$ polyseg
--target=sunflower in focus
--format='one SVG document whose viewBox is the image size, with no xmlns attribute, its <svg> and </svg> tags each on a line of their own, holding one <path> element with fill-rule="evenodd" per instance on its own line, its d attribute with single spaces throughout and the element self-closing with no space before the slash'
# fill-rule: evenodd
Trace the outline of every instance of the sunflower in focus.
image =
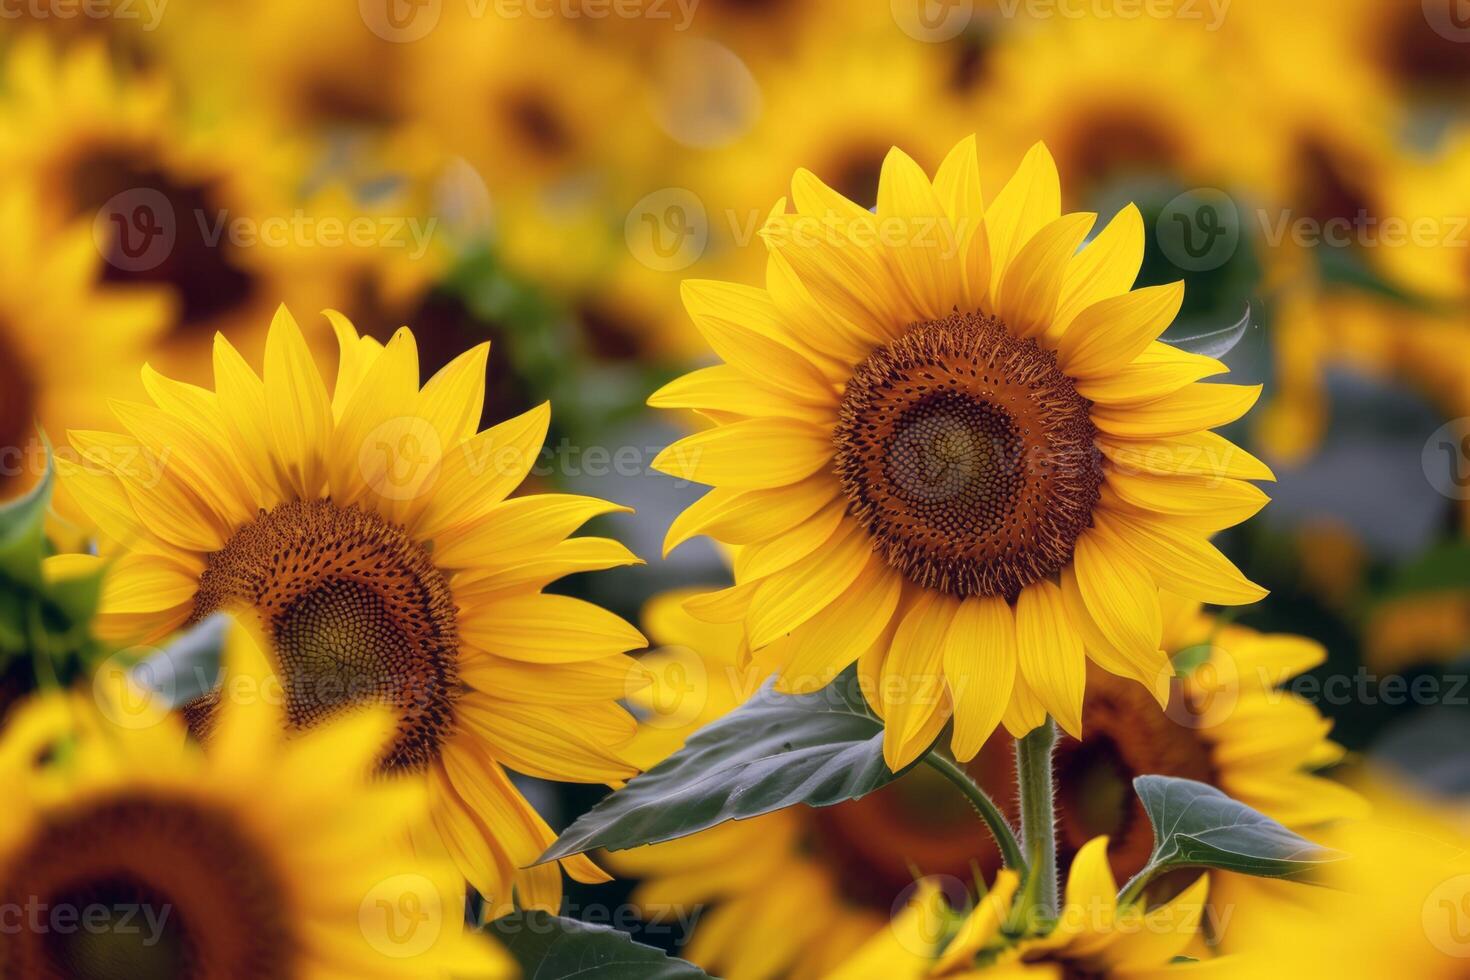
<svg viewBox="0 0 1470 980">
<path fill-rule="evenodd" d="M 463 353 L 421 387 L 415 336 L 404 327 L 385 345 L 360 336 L 345 318 L 329 312 L 341 348 L 335 387 L 329 392 L 294 320 L 282 307 L 268 331 L 262 378 L 222 335 L 215 343 L 215 390 L 179 383 L 145 367 L 143 380 L 153 403 L 118 402 L 115 411 L 126 432 L 74 431 L 70 437 L 82 460 L 59 467 L 65 486 L 118 552 L 104 590 L 98 629 L 144 643 L 219 610 L 241 611 L 262 621 L 284 687 L 289 728 L 302 731 L 360 704 L 386 704 L 397 717 L 396 734 L 379 760 L 380 771 L 426 777 L 438 836 L 470 883 L 498 908 L 508 906 L 512 883 L 523 907 L 557 908 L 562 883 L 555 865 L 526 870 L 554 836 L 506 776 L 505 766 L 534 777 L 596 783 L 626 779 L 636 772 L 617 749 L 634 734 L 635 722 L 616 702 L 642 674 L 625 652 L 645 645 L 641 634 L 617 617 L 575 597 L 541 594 L 544 586 L 568 574 L 636 563 L 628 549 L 607 538 L 564 539 L 589 518 L 623 509 L 599 499 L 553 494 L 509 498 L 537 460 L 550 419 L 547 405 L 479 433 L 488 344 Z M 208 740 L 217 708 L 207 700 L 190 707 L 192 726 Z M 563 864 L 578 881 L 606 880 L 591 862 L 578 857 Z"/>
<path fill-rule="evenodd" d="M 874 977 L 911 980 L 933 977 L 1137 978 L 1161 976 L 1236 976 L 1241 963 L 1231 959 L 1174 963 L 1195 943 L 1209 890 L 1209 876 L 1204 876 L 1167 903 L 1148 911 L 1135 905 L 1119 905 L 1117 885 L 1106 859 L 1107 839 L 1101 837 L 1084 846 L 1070 867 L 1059 918 L 1049 935 L 1017 940 L 1010 935 L 1012 904 L 1020 879 L 1009 869 L 1002 870 L 983 899 L 956 925 L 940 888 L 923 883 L 906 909 L 840 967 L 826 976 L 826 980 L 867 980 Z"/>
<path fill-rule="evenodd" d="M 1080 253 L 1096 215 L 1060 213 L 1060 182 L 1050 153 L 1039 143 L 987 208 L 982 207 L 975 139 L 955 146 L 933 180 L 896 148 L 885 160 L 875 215 L 801 170 L 792 181 L 795 210 L 777 209 L 763 231 L 771 251 L 765 289 L 698 281 L 685 283 L 685 306 L 724 363 L 689 375 L 654 394 L 651 405 L 703 411 L 716 425 L 668 446 L 653 465 L 672 476 L 715 487 L 674 522 L 668 546 L 700 532 L 740 546 L 733 587 L 690 605 L 706 621 L 742 624 L 752 659 L 787 692 L 815 691 L 856 661 L 874 708 L 886 721 L 884 759 L 895 770 L 918 758 L 952 716 L 954 755 L 970 761 L 999 724 L 1020 736 L 1052 717 L 1079 738 L 1087 660 L 1140 683 L 1164 704 L 1173 668 L 1163 650 L 1159 589 L 1224 606 L 1253 602 L 1263 596 L 1209 541 L 1210 534 L 1253 516 L 1267 500 L 1248 480 L 1271 478 L 1263 465 L 1208 430 L 1241 417 L 1258 398 L 1260 387 L 1198 383 L 1226 370 L 1221 363 L 1156 342 L 1183 300 L 1180 283 L 1130 291 L 1142 258 L 1144 234 L 1139 211 L 1127 207 Z M 739 542 L 719 534 L 722 520 L 751 513 Z M 1121 453 L 1144 458 L 1143 466 L 1112 462 Z"/>
<path fill-rule="evenodd" d="M 38 423 L 54 438 L 70 427 L 97 424 L 107 415 L 106 398 L 131 392 L 136 383 L 123 377 L 117 365 L 138 359 L 164 326 L 165 304 L 155 290 L 103 286 L 90 227 L 74 226 L 52 235 L 42 229 L 33 199 L 11 190 L 0 196 L 0 219 L 7 231 L 0 268 L 0 452 L 0 500 L 26 489 L 44 470 L 44 454 L 35 429 Z"/>
<path fill-rule="evenodd" d="M 325 727 L 314 737 L 283 746 L 279 725 L 259 702 L 232 708 L 217 743 L 204 753 L 186 740 L 181 726 L 168 715 L 146 716 L 105 700 L 100 715 L 91 704 L 52 694 L 18 708 L 0 740 L 0 775 L 7 787 L 8 817 L 0 834 L 0 902 L 32 919 L 69 910 L 84 928 L 10 926 L 0 952 L 0 972 L 9 977 L 342 977 L 465 977 L 508 978 L 516 972 L 503 953 L 462 929 L 461 886 L 451 865 L 412 857 L 402 841 L 427 810 L 421 785 L 362 781 L 386 730 L 381 717 L 367 715 Z M 384 917 L 392 909 L 413 910 L 410 928 Z M 253 643 L 240 629 L 231 645 Z"/>
<path fill-rule="evenodd" d="M 248 121 L 235 119 L 227 131 L 203 131 L 188 124 L 162 75 L 120 72 L 101 45 L 88 43 L 60 52 L 36 37 L 9 52 L 5 92 L 0 97 L 0 162 L 15 183 L 34 197 L 43 227 L 53 230 L 86 221 L 105 260 L 103 282 L 158 288 L 170 306 L 157 357 L 166 368 L 191 375 L 206 362 L 214 331 L 225 330 L 238 337 L 253 329 L 256 342 L 275 305 L 284 299 L 315 309 L 329 303 L 332 291 L 329 276 L 298 276 L 299 242 L 290 235 L 280 248 L 253 237 L 268 219 L 289 221 L 293 215 L 287 188 L 303 168 L 296 146 L 267 141 Z"/>
</svg>

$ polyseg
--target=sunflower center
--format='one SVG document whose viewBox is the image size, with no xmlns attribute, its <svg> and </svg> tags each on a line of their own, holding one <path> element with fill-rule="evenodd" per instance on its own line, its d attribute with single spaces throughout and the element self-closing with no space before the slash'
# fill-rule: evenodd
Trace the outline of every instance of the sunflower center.
<svg viewBox="0 0 1470 980">
<path fill-rule="evenodd" d="M 398 717 L 397 734 L 379 765 L 385 771 L 421 769 L 434 759 L 452 729 L 458 692 L 456 610 L 448 584 L 425 550 L 398 527 L 355 507 L 339 508 L 327 500 L 285 502 L 238 531 L 222 550 L 210 556 L 195 599 L 194 620 L 218 610 L 248 605 L 257 611 L 270 634 L 279 664 L 288 724 L 301 731 L 335 714 L 369 704 L 389 705 Z"/>
<path fill-rule="evenodd" d="M 138 159 L 126 152 L 101 151 L 79 158 L 67 172 L 65 191 L 75 214 L 90 216 L 108 205 L 112 236 L 105 253 L 104 281 L 126 284 L 165 285 L 179 297 L 178 331 L 189 333 L 212 329 L 211 320 L 250 300 L 256 286 L 226 228 L 216 228 L 218 222 L 239 219 L 218 201 L 220 187 L 215 183 L 181 180 L 152 161 Z M 154 242 L 167 242 L 170 230 L 174 236 L 171 248 Z"/>
<path fill-rule="evenodd" d="M 1103 477 L 1089 403 L 1060 370 L 1054 354 L 1012 336 L 998 318 L 978 313 L 957 313 L 943 319 L 918 325 L 859 365 L 847 387 L 834 436 L 837 473 L 855 514 L 873 536 L 875 551 L 917 585 L 964 597 L 978 595 L 1014 598 L 1026 586 L 1057 573 L 1070 561 L 1077 536 L 1090 525 Z"/>
<path fill-rule="evenodd" d="M 1069 166 L 1066 172 L 1082 186 L 1097 189 L 1120 177 L 1155 170 L 1168 169 L 1180 156 L 1171 137 L 1155 122 L 1137 113 L 1114 109 L 1090 114 L 1073 134 L 1068 155 Z"/>
<path fill-rule="evenodd" d="M 808 811 L 808 846 L 836 878 L 839 894 L 856 905 L 887 916 L 915 879 L 915 874 L 947 876 L 966 883 L 975 881 L 977 869 L 982 881 L 991 879 L 1002 863 L 996 846 L 976 821 L 974 811 L 957 797 L 935 770 L 920 766 L 889 786 L 858 800 Z M 981 783 L 1006 788 L 1014 785 L 1010 742 L 993 738 L 966 768 Z M 1007 811 L 1014 811 L 1014 791 L 1007 789 L 995 798 Z"/>
<path fill-rule="evenodd" d="M 298 943 L 289 921 L 288 895 L 259 846 L 226 815 L 192 802 L 138 795 L 104 799 L 48 821 L 0 871 L 0 908 L 18 910 L 21 920 L 0 945 L 0 975 L 8 977 L 65 977 L 86 980 L 120 977 L 179 978 L 230 976 L 282 978 L 294 975 Z"/>
<path fill-rule="evenodd" d="M 503 110 L 506 118 L 526 146 L 538 155 L 547 158 L 557 158 L 569 152 L 573 144 L 572 134 L 556 107 L 540 91 L 528 90 L 504 99 Z"/>
<path fill-rule="evenodd" d="M 1154 774 L 1212 783 L 1218 780 L 1209 745 L 1194 732 L 1173 722 L 1140 684 L 1093 668 L 1088 675 L 1082 720 L 1084 740 L 1063 739 L 1058 744 L 1055 763 L 1058 787 L 1059 849 L 1068 860 L 1090 840 L 1100 835 L 1109 835 L 1109 856 L 1115 875 L 1123 880 L 1145 867 L 1153 844 L 1152 827 L 1131 785 L 1137 775 Z M 1177 689 L 1172 696 L 1183 696 Z"/>
</svg>

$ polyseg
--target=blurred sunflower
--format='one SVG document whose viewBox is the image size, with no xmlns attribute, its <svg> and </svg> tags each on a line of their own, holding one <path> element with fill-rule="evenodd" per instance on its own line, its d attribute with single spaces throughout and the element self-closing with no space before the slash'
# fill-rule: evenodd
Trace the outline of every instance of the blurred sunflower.
<svg viewBox="0 0 1470 980">
<path fill-rule="evenodd" d="M 143 380 L 155 404 L 117 403 L 116 412 L 129 434 L 81 431 L 70 435 L 84 462 L 61 467 L 64 484 L 111 541 L 123 547 L 104 590 L 99 628 L 147 641 L 220 609 L 249 609 L 264 622 L 285 688 L 289 727 L 298 731 L 360 703 L 387 703 L 397 714 L 398 732 L 378 764 L 383 771 L 423 774 L 429 779 L 435 827 L 466 878 L 499 909 L 509 903 L 512 882 L 525 907 L 556 909 L 562 885 L 555 864 L 523 871 L 554 837 L 509 779 L 502 766 L 536 777 L 594 783 L 624 779 L 636 772 L 616 748 L 634 735 L 635 721 L 615 702 L 641 674 L 626 652 L 645 643 L 633 627 L 590 603 L 540 590 L 569 573 L 636 563 L 624 546 L 605 538 L 564 539 L 589 518 L 623 509 L 601 500 L 563 495 L 509 497 L 537 460 L 550 417 L 546 405 L 476 435 L 484 392 L 487 343 L 458 357 L 421 387 L 414 334 L 401 328 L 386 346 L 363 337 L 339 314 L 328 313 L 341 346 L 336 385 L 330 395 L 291 315 L 281 308 L 268 333 L 262 380 L 222 335 L 215 343 L 215 391 L 179 384 L 145 367 Z M 116 447 L 133 447 L 156 467 L 108 466 Z M 606 880 L 589 860 L 563 862 L 578 881 Z M 190 709 L 196 729 L 208 734 L 214 707 L 206 702 Z"/>
<path fill-rule="evenodd" d="M 480 17 L 462 11 L 445 13 L 452 19 L 414 47 L 417 60 L 408 90 L 416 124 L 447 152 L 463 155 L 485 180 L 493 198 L 542 189 L 579 175 L 593 179 L 644 152 L 650 143 L 652 120 L 648 113 L 635 111 L 643 104 L 633 67 L 607 48 L 600 47 L 560 19 Z"/>
<path fill-rule="evenodd" d="M 1388 976 L 1444 980 L 1462 979 L 1470 952 L 1470 840 L 1465 833 L 1463 808 L 1424 798 L 1411 788 L 1381 774 L 1369 773 L 1363 789 L 1374 805 L 1373 820 L 1343 824 L 1327 841 L 1352 858 L 1333 865 L 1327 888 L 1309 889 L 1311 901 L 1281 906 L 1277 915 L 1255 921 L 1248 938 L 1254 949 L 1251 975 L 1275 980 L 1305 976 L 1328 976 L 1345 980 L 1374 980 Z"/>
<path fill-rule="evenodd" d="M 104 282 L 160 287 L 172 307 L 157 359 L 164 367 L 196 378 L 217 329 L 241 336 L 254 328 L 257 343 L 272 309 L 284 299 L 315 309 L 327 304 L 332 293 L 326 277 L 293 275 L 301 251 L 291 235 L 281 248 L 240 237 L 236 229 L 258 232 L 264 219 L 290 220 L 293 210 L 283 190 L 302 169 L 294 148 L 269 143 L 238 119 L 226 131 L 197 132 L 183 123 L 167 82 L 158 75 L 119 75 L 100 45 L 89 43 L 61 53 L 35 38 L 10 51 L 5 93 L 0 100 L 0 163 L 16 184 L 35 197 L 43 227 L 60 228 L 85 220 L 91 223 L 96 248 L 105 256 Z"/>
<path fill-rule="evenodd" d="M 1039 137 L 1052 149 L 1068 182 L 1069 202 L 1093 202 L 1110 187 L 1127 178 L 1164 176 L 1191 185 L 1214 185 L 1262 149 L 1260 139 L 1240 140 L 1238 95 L 1225 78 L 1218 48 L 1200 23 L 1172 18 L 1056 18 L 1032 29 L 1002 33 L 987 57 L 990 82 L 979 91 L 976 107 L 989 141 L 982 162 L 987 180 L 1006 177 L 997 168 L 1010 165 Z"/>
<path fill-rule="evenodd" d="M 827 980 L 867 980 L 874 977 L 909 980 L 933 977 L 1068 977 L 1109 978 L 1172 976 L 1234 976 L 1239 964 L 1229 959 L 1173 964 L 1195 941 L 1209 888 L 1207 875 L 1165 905 L 1147 911 L 1137 906 L 1119 906 L 1116 884 L 1106 858 L 1107 840 L 1101 837 L 1082 848 L 1070 868 L 1060 916 L 1049 935 L 1015 940 L 1005 932 L 1019 881 L 1014 871 L 1002 870 L 989 891 L 953 931 L 941 889 L 922 886 L 906 910 L 843 965 L 827 975 Z"/>
<path fill-rule="evenodd" d="M 1208 540 L 1212 533 L 1253 516 L 1267 498 L 1246 480 L 1271 478 L 1264 466 L 1207 430 L 1243 416 L 1260 387 L 1195 383 L 1226 370 L 1221 363 L 1156 342 L 1183 300 L 1182 283 L 1130 291 L 1145 247 L 1140 213 L 1130 206 L 1079 253 L 1096 215 L 1060 215 L 1060 182 L 1049 151 L 1038 143 L 983 215 L 974 138 L 953 149 L 932 184 L 912 158 L 895 149 L 885 162 L 874 215 L 801 170 L 792 183 L 797 212 L 775 211 L 763 232 L 772 250 L 765 289 L 694 280 L 685 284 L 686 308 L 725 363 L 690 374 L 653 395 L 651 405 L 704 411 L 716 425 L 669 446 L 653 465 L 669 475 L 716 487 L 675 521 L 668 545 L 700 533 L 743 546 L 735 564 L 736 585 L 690 608 L 707 621 L 743 623 L 754 661 L 787 691 L 815 691 L 855 660 L 873 684 L 868 699 L 886 720 L 885 759 L 896 770 L 919 756 L 953 715 L 953 748 L 960 761 L 972 759 L 999 723 L 1020 736 L 1051 716 L 1079 736 L 1087 659 L 1144 684 L 1162 704 L 1173 668 L 1161 648 L 1160 588 L 1216 604 L 1246 604 L 1263 596 Z M 723 519 L 755 513 L 738 542 L 718 530 Z M 1114 466 L 1109 459 L 1143 447 L 1147 466 Z"/>
<path fill-rule="evenodd" d="M 889 148 L 903 145 L 924 167 L 934 168 L 958 139 L 971 128 L 949 86 L 942 62 L 932 57 L 929 47 L 893 32 L 863 36 L 854 44 L 808 46 L 793 60 L 766 65 L 760 80 L 760 112 L 748 134 L 691 165 L 690 181 L 715 210 L 726 209 L 733 219 L 711 230 L 735 238 L 737 247 L 750 244 L 764 214 L 752 209 L 752 202 L 770 202 L 785 193 L 791 174 L 802 165 L 822 174 L 837 192 L 866 208 L 876 203 L 879 178 Z"/>
<path fill-rule="evenodd" d="M 606 855 L 604 861 L 619 874 L 643 879 L 631 898 L 645 918 L 657 922 L 665 911 L 707 906 L 681 954 L 713 973 L 734 980 L 782 977 L 798 980 L 823 976 L 879 931 L 918 874 L 944 875 L 964 882 L 999 870 L 1000 858 L 969 805 L 936 772 L 920 767 L 896 783 L 861 799 L 822 809 L 794 807 L 744 821 L 730 822 L 687 838 Z M 654 681 L 632 699 L 645 715 L 631 752 L 641 768 L 650 768 L 678 749 L 689 735 L 739 706 L 759 689 L 762 679 L 753 667 L 742 665 L 740 632 L 694 619 L 682 606 L 697 591 L 683 589 L 658 596 L 644 609 L 644 627 L 660 648 L 641 659 Z M 1011 747 L 996 740 L 967 767 L 972 776 L 990 786 L 1005 785 L 1012 775 Z"/>
<path fill-rule="evenodd" d="M 1417 3 L 1382 3 L 1371 0 L 1349 0 L 1338 4 L 1329 0 L 1313 0 L 1304 7 L 1316 7 L 1316 33 L 1339 36 L 1343 42 L 1343 64 L 1359 64 L 1375 73 L 1400 96 L 1459 110 L 1470 91 L 1470 46 L 1466 46 L 1466 25 L 1458 8 L 1449 0 L 1421 0 Z"/>
<path fill-rule="evenodd" d="M 8 817 L 0 831 L 0 899 L 7 908 L 45 916 L 67 910 L 86 928 L 9 928 L 0 950 L 0 972 L 9 977 L 97 978 L 126 976 L 377 977 L 514 977 L 508 958 L 462 928 L 461 887 L 451 865 L 411 857 L 403 840 L 427 810 L 422 786 L 362 781 L 386 729 L 384 717 L 366 716 L 325 727 L 314 736 L 284 747 L 272 712 L 257 705 L 232 709 L 217 743 L 201 753 L 168 716 L 148 720 L 55 695 L 20 706 L 0 739 L 0 777 L 7 787 Z M 401 923 L 379 923 L 385 907 L 410 909 L 419 917 L 405 939 Z"/>
<path fill-rule="evenodd" d="M 99 283 L 100 259 L 94 247 L 89 226 L 73 226 L 53 235 L 42 231 L 33 198 L 9 188 L 0 197 L 0 225 L 7 229 L 0 269 L 0 449 L 5 455 L 0 470 L 0 500 L 23 490 L 45 470 L 35 426 L 39 423 L 53 439 L 71 427 L 97 424 L 108 415 L 107 398 L 132 392 L 137 387 L 131 373 L 118 370 L 123 363 L 136 362 L 164 326 L 165 305 L 156 291 L 105 287 Z"/>
</svg>

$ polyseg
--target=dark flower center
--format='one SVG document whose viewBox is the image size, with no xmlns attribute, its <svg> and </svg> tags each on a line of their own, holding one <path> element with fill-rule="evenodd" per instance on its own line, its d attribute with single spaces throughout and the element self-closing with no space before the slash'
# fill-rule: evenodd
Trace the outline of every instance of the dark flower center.
<svg viewBox="0 0 1470 980">
<path fill-rule="evenodd" d="M 1059 368 L 1055 356 L 1030 340 L 1016 340 L 997 318 L 977 313 L 960 313 L 916 326 L 859 365 L 847 386 L 835 435 L 837 472 L 855 514 L 873 536 L 875 550 L 914 583 L 961 597 L 977 595 L 1013 598 L 1028 585 L 1056 574 L 1070 561 L 1077 537 L 1090 525 L 1103 477 L 1089 405 Z"/>
<path fill-rule="evenodd" d="M 273 643 L 285 696 L 287 721 L 293 729 L 304 730 L 337 713 L 367 704 L 388 705 L 398 716 L 397 734 L 379 765 L 384 771 L 421 770 L 434 759 L 454 727 L 454 702 L 459 694 L 456 612 L 448 584 L 425 550 L 398 527 L 355 507 L 343 509 L 326 500 L 283 503 L 237 532 L 224 549 L 209 556 L 195 599 L 194 620 L 218 610 L 249 606 L 261 616 Z M 191 720 L 207 729 L 208 704 L 195 709 Z"/>
</svg>

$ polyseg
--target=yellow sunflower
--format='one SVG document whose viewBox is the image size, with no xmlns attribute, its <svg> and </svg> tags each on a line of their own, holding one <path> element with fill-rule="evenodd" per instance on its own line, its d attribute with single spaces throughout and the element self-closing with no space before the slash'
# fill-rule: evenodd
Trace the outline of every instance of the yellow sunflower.
<svg viewBox="0 0 1470 980">
<path fill-rule="evenodd" d="M 311 738 L 283 745 L 279 725 L 262 703 L 230 710 L 217 742 L 201 753 L 172 717 L 133 711 L 145 701 L 102 699 L 102 713 L 77 699 L 52 694 L 18 708 L 0 739 L 0 775 L 7 788 L 7 819 L 0 831 L 0 906 L 7 910 L 0 973 L 8 977 L 228 976 L 283 977 L 513 977 L 509 958 L 463 928 L 462 887 L 451 864 L 413 858 L 405 845 L 408 832 L 428 812 L 423 787 L 409 782 L 364 782 L 373 755 L 389 730 L 384 716 L 364 715 L 324 727 Z M 253 642 L 237 629 L 232 647 Z"/>
<path fill-rule="evenodd" d="M 298 146 L 265 139 L 249 120 L 231 116 L 228 131 L 191 125 L 165 79 L 156 74 L 120 72 L 99 44 L 85 44 L 60 52 L 36 37 L 9 53 L 5 89 L 0 98 L 0 162 L 11 181 L 35 197 L 43 227 L 62 228 L 83 220 L 90 225 L 96 249 L 104 255 L 105 282 L 153 286 L 162 289 L 171 308 L 158 356 L 159 363 L 196 381 L 216 329 L 241 337 L 254 327 L 252 354 L 273 308 L 284 299 L 317 310 L 333 300 L 332 280 L 317 268 L 312 275 L 298 275 L 304 238 L 289 230 L 295 214 L 289 188 L 305 172 Z M 287 222 L 285 238 L 266 238 L 264 221 Z M 323 249 L 307 248 L 314 262 Z"/>
<path fill-rule="evenodd" d="M 1101 837 L 1082 848 L 1070 868 L 1059 919 L 1048 936 L 1015 940 L 1005 932 L 1020 879 L 1011 869 L 1001 870 L 987 894 L 955 928 L 941 888 L 923 886 L 901 914 L 838 969 L 826 975 L 827 980 L 868 980 L 877 976 L 896 980 L 922 980 L 929 977 L 1138 978 L 1161 976 L 1238 976 L 1239 962 L 1225 958 L 1172 966 L 1195 943 L 1209 889 L 1209 876 L 1203 877 L 1166 904 L 1150 910 L 1117 902 L 1118 887 L 1106 860 L 1107 839 Z"/>
<path fill-rule="evenodd" d="M 1060 215 L 1060 182 L 1050 153 L 1038 143 L 988 208 L 982 208 L 974 138 L 953 149 L 932 183 L 914 161 L 896 148 L 885 161 L 876 214 L 850 202 L 804 170 L 792 182 L 796 212 L 778 208 L 764 229 L 771 251 L 765 289 L 713 282 L 685 283 L 686 307 L 724 363 L 693 373 L 655 393 L 651 405 L 702 410 L 716 425 L 672 444 L 653 463 L 665 473 L 716 488 L 676 519 L 668 546 L 700 533 L 743 546 L 735 564 L 736 585 L 690 607 L 705 620 L 742 624 L 752 657 L 786 691 L 813 691 L 858 660 L 875 710 L 886 719 L 885 759 L 895 770 L 918 757 L 953 716 L 953 751 L 962 762 L 973 758 L 999 723 L 1023 735 L 1052 715 L 1066 731 L 1079 736 L 1087 660 L 1143 684 L 1163 703 L 1172 669 L 1161 645 L 1160 588 L 1218 605 L 1250 603 L 1263 596 L 1208 540 L 1213 532 L 1251 517 L 1267 500 L 1248 480 L 1271 478 L 1263 465 L 1208 430 L 1241 417 L 1258 398 L 1260 387 L 1196 383 L 1225 366 L 1155 341 L 1180 308 L 1182 283 L 1129 291 L 1142 260 L 1144 232 L 1138 210 L 1127 207 L 1080 253 L 1095 215 Z"/>
<path fill-rule="evenodd" d="M 71 427 L 97 424 L 107 416 L 106 398 L 133 393 L 137 380 L 119 366 L 138 360 L 164 325 L 165 305 L 156 291 L 105 286 L 99 281 L 101 261 L 93 245 L 90 226 L 73 226 L 54 235 L 43 231 L 33 198 L 9 188 L 0 198 L 0 225 L 7 230 L 0 267 L 0 454 L 0 499 L 15 495 L 37 480 L 45 469 L 45 454 L 36 431 L 37 423 L 54 439 Z"/>
<path fill-rule="evenodd" d="M 633 899 L 647 919 L 662 922 L 671 909 L 711 906 L 696 926 L 684 954 L 710 971 L 737 980 L 780 974 L 797 979 L 818 976 L 877 932 L 918 874 L 964 883 L 999 872 L 1001 857 L 972 810 L 938 774 L 922 766 L 868 797 L 822 809 L 798 807 L 710 829 L 690 838 L 608 855 L 610 867 L 643 880 Z M 1325 737 L 1330 726 L 1310 703 L 1279 688 L 1326 657 L 1320 645 L 1301 637 L 1257 632 L 1213 619 L 1196 604 L 1163 593 L 1163 649 L 1190 669 L 1174 682 L 1164 711 L 1136 683 L 1090 668 L 1081 741 L 1061 739 L 1056 748 L 1058 847 L 1064 864 L 1100 837 L 1113 874 L 1126 881 L 1143 868 L 1153 848 L 1151 825 L 1130 784 L 1135 776 L 1153 774 L 1206 781 L 1301 833 L 1365 814 L 1362 800 L 1352 791 L 1313 772 L 1340 759 L 1343 751 Z M 648 769 L 678 749 L 690 734 L 745 702 L 761 685 L 757 668 L 741 665 L 740 632 L 695 620 L 682 606 L 698 592 L 683 589 L 657 597 L 645 610 L 645 629 L 660 648 L 642 660 L 655 681 L 635 698 L 646 719 L 634 744 L 638 763 Z M 1299 896 L 1300 887 L 1216 872 L 1213 922 L 1246 921 Z M 997 735 L 966 769 L 1013 820 L 1018 811 L 1010 745 Z M 798 926 L 786 918 L 787 902 L 801 909 Z M 802 937 L 831 936 L 818 944 Z"/>
<path fill-rule="evenodd" d="M 1311 901 L 1281 906 L 1277 915 L 1255 922 L 1248 938 L 1254 950 L 1251 974 L 1271 980 L 1315 976 L 1360 980 L 1394 977 L 1453 980 L 1464 977 L 1470 953 L 1470 838 L 1466 835 L 1463 807 L 1424 798 L 1417 790 L 1381 773 L 1369 773 L 1363 791 L 1374 802 L 1373 820 L 1344 824 L 1327 842 L 1351 857 L 1333 866 L 1328 888 L 1310 889 Z"/>
<path fill-rule="evenodd" d="M 329 392 L 292 317 L 282 307 L 268 332 L 262 378 L 222 335 L 216 340 L 214 391 L 179 383 L 145 367 L 143 379 L 154 404 L 119 402 L 115 410 L 127 433 L 72 432 L 82 463 L 60 466 L 64 484 L 120 552 L 104 590 L 99 628 L 148 641 L 219 609 L 245 609 L 258 616 L 271 638 L 292 729 L 303 729 L 355 703 L 387 703 L 398 715 L 397 735 L 379 762 L 383 771 L 421 773 L 430 783 L 435 828 L 469 882 L 503 908 L 514 882 L 523 906 L 556 908 L 562 886 L 555 865 L 525 870 L 554 837 L 512 784 L 504 767 L 535 777 L 597 783 L 634 775 L 617 748 L 634 734 L 634 720 L 615 702 L 640 675 L 626 651 L 643 646 L 643 636 L 619 618 L 585 601 L 540 591 L 562 575 L 637 562 L 626 548 L 609 538 L 564 539 L 589 518 L 624 509 L 599 499 L 553 494 L 507 498 L 537 461 L 550 417 L 546 404 L 478 434 L 488 344 L 457 357 L 421 388 L 414 334 L 402 327 L 386 346 L 358 335 L 348 320 L 329 312 L 341 348 L 335 387 Z M 563 862 L 578 880 L 606 880 L 589 860 Z M 208 732 L 214 710 L 206 703 L 190 712 L 197 728 Z M 108 465 L 121 456 L 151 465 Z"/>
<path fill-rule="evenodd" d="M 1070 202 L 1092 202 L 1113 183 L 1123 179 L 1162 174 L 1188 185 L 1217 186 L 1262 150 L 1260 138 L 1244 139 L 1239 96 L 1225 75 L 1230 62 L 1217 34 L 1206 31 L 1201 23 L 1170 18 L 1055 18 L 1027 29 L 1001 32 L 986 60 L 990 81 L 978 90 L 976 108 L 987 136 L 984 177 L 1004 179 L 1000 167 L 1009 166 L 1039 137 L 1052 149 L 1067 181 Z"/>
</svg>

